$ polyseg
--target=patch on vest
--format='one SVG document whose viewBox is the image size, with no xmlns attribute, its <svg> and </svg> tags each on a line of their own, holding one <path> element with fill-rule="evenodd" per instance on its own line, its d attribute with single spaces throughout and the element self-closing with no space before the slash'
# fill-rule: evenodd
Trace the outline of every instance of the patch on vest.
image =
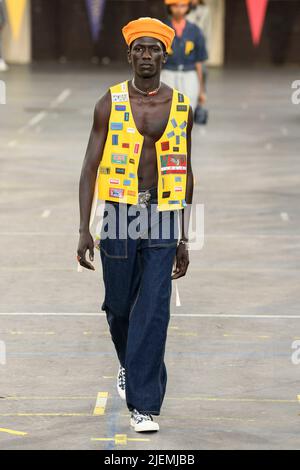
<svg viewBox="0 0 300 470">
<path fill-rule="evenodd" d="M 134 191 L 128 190 L 127 192 L 128 196 L 136 197 L 136 191 Z"/>
<path fill-rule="evenodd" d="M 123 168 L 116 168 L 115 170 L 116 174 L 120 174 L 124 175 L 125 173 L 125 169 Z"/>
<path fill-rule="evenodd" d="M 111 125 L 111 130 L 114 131 L 119 131 L 123 130 L 123 123 L 112 122 Z"/>
<path fill-rule="evenodd" d="M 171 148 L 170 147 L 169 141 L 165 141 L 167 142 L 163 142 L 162 141 L 161 146 L 162 151 L 167 151 Z"/>
<path fill-rule="evenodd" d="M 119 185 L 120 184 L 120 180 L 118 179 L 110 179 L 109 182 L 111 184 Z"/>
<path fill-rule="evenodd" d="M 169 191 L 167 192 L 163 192 L 163 193 L 162 197 L 165 198 L 169 198 L 171 196 L 171 192 Z"/>
<path fill-rule="evenodd" d="M 100 167 L 100 171 L 99 169 L 100 174 L 104 174 L 109 175 L 111 171 L 110 167 Z"/>
<path fill-rule="evenodd" d="M 128 93 L 113 93 L 112 96 L 112 102 L 114 103 L 127 102 L 129 101 L 129 97 Z"/>
<path fill-rule="evenodd" d="M 110 188 L 109 189 L 109 196 L 115 198 L 122 198 L 124 197 L 124 193 L 125 193 L 124 189 Z"/>
<path fill-rule="evenodd" d="M 122 154 L 112 154 L 112 163 L 118 164 L 122 164 L 126 165 L 127 163 L 128 155 Z"/>
<path fill-rule="evenodd" d="M 187 168 L 186 155 L 164 155 L 162 156 L 161 157 L 161 172 L 163 175 L 172 174 L 185 174 L 187 170 Z"/>
<path fill-rule="evenodd" d="M 187 106 L 185 105 L 178 105 L 177 107 L 177 111 L 180 112 L 187 112 Z"/>
<path fill-rule="evenodd" d="M 118 111 L 126 111 L 127 108 L 126 105 L 115 105 L 115 110 Z"/>
<path fill-rule="evenodd" d="M 114 146 L 118 146 L 118 144 L 119 136 L 117 135 L 112 135 L 112 145 Z"/>
</svg>

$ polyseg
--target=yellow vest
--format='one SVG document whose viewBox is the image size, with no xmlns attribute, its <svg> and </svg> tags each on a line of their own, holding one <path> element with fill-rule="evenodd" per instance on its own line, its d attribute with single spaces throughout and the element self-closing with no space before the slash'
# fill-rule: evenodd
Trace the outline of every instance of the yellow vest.
<svg viewBox="0 0 300 470">
<path fill-rule="evenodd" d="M 110 116 L 108 133 L 98 173 L 98 199 L 130 204 L 138 205 L 138 169 L 144 141 L 144 137 L 139 132 L 133 118 L 128 90 L 128 80 L 111 88 L 112 107 Z M 162 136 L 156 143 L 157 164 L 158 172 L 158 211 L 183 209 L 187 205 L 185 200 L 186 194 L 187 166 L 187 129 L 190 101 L 188 97 L 174 89 L 171 110 L 166 128 Z"/>
</svg>

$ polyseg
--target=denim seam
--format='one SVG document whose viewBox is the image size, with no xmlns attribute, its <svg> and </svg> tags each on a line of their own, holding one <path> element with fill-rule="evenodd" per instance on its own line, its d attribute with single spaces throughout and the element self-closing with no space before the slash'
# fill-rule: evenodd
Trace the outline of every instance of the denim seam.
<svg viewBox="0 0 300 470">
<path fill-rule="evenodd" d="M 125 239 L 125 255 L 123 256 L 119 256 L 109 255 L 105 249 L 101 246 L 101 243 L 99 243 L 99 246 L 100 248 L 108 258 L 119 259 L 128 259 L 128 239 Z"/>
<path fill-rule="evenodd" d="M 148 246 L 149 248 L 162 247 L 170 247 L 177 246 L 178 242 L 174 242 L 167 244 L 161 243 L 155 244 L 151 244 L 150 242 L 150 238 L 149 240 Z"/>
<path fill-rule="evenodd" d="M 139 297 L 142 284 L 142 278 L 140 281 L 140 284 L 138 292 L 135 300 L 133 305 L 130 310 L 128 318 L 130 319 L 131 315 L 132 312 L 136 304 Z"/>
</svg>

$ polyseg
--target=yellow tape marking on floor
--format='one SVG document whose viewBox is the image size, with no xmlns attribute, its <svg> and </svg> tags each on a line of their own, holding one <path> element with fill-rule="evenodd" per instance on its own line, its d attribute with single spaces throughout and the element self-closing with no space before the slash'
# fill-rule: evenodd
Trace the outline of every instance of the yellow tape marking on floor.
<svg viewBox="0 0 300 470">
<path fill-rule="evenodd" d="M 0 432 L 5 433 L 12 435 L 19 436 L 24 436 L 28 434 L 26 432 L 22 432 L 9 429 L 1 428 L 0 427 Z"/>
<path fill-rule="evenodd" d="M 44 412 L 37 413 L 33 413 L 27 412 L 29 413 L 2 413 L 1 412 L 0 417 L 91 417 L 92 415 L 88 413 L 42 413 Z"/>
<path fill-rule="evenodd" d="M 99 392 L 97 398 L 96 404 L 93 415 L 96 416 L 100 416 L 105 414 L 105 410 L 107 402 L 108 396 L 108 392 Z"/>
<path fill-rule="evenodd" d="M 201 401 L 210 401 L 231 402 L 243 402 L 264 403 L 294 403 L 298 401 L 294 399 L 271 399 L 239 398 L 230 398 L 208 397 L 201 397 L 194 396 L 196 397 L 166 397 L 166 400 L 183 400 L 192 401 L 196 400 Z"/>
<path fill-rule="evenodd" d="M 3 398 L 3 400 L 15 401 L 38 400 L 89 400 L 94 399 L 94 396 L 8 396 Z"/>
<path fill-rule="evenodd" d="M 115 442 L 116 445 L 126 445 L 129 441 L 136 442 L 149 442 L 150 440 L 151 439 L 143 438 L 128 438 L 126 434 L 116 434 L 114 438 L 91 438 L 91 441 L 98 442 L 104 442 L 111 441 Z"/>
<path fill-rule="evenodd" d="M 115 444 L 118 445 L 127 445 L 127 435 L 125 434 L 116 434 L 115 437 Z"/>
</svg>

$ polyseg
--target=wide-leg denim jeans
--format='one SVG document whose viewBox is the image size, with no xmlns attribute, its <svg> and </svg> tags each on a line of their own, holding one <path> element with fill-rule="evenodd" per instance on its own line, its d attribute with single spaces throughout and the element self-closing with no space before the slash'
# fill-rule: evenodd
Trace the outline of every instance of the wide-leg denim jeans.
<svg viewBox="0 0 300 470">
<path fill-rule="evenodd" d="M 150 188 L 151 200 L 149 206 L 145 209 L 127 204 L 120 204 L 105 200 L 105 209 L 104 218 L 114 208 L 116 216 L 116 239 L 104 235 L 107 225 L 111 220 L 110 216 L 104 219 L 101 232 L 100 249 L 105 289 L 105 297 L 101 308 L 105 311 L 112 338 L 120 364 L 126 369 L 126 396 L 128 410 L 135 408 L 142 412 L 159 415 L 165 394 L 167 381 L 167 372 L 164 360 L 167 332 L 170 316 L 170 304 L 172 288 L 171 278 L 178 241 L 178 211 L 169 211 L 157 212 L 157 188 Z M 128 235 L 128 227 L 133 221 L 137 229 L 138 236 Z M 130 209 L 140 210 L 144 217 L 136 218 L 140 214 L 130 215 Z"/>
</svg>

